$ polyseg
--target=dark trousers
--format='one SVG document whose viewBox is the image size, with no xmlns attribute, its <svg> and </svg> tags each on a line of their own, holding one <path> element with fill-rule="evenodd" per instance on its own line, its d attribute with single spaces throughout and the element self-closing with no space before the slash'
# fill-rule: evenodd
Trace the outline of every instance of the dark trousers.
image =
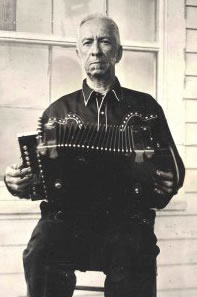
<svg viewBox="0 0 197 297">
<path fill-rule="evenodd" d="M 24 251 L 23 256 L 25 275 L 28 292 L 28 297 L 72 297 L 76 282 L 74 270 L 98 270 L 102 271 L 106 274 L 105 287 L 105 297 L 156 297 L 156 258 L 159 252 L 156 242 L 157 241 L 152 228 L 147 224 L 131 219 L 118 220 L 114 219 L 107 222 L 102 218 L 94 218 L 86 216 L 72 216 L 59 219 L 56 219 L 54 213 L 50 213 L 43 215 L 34 230 L 27 247 Z"/>
</svg>

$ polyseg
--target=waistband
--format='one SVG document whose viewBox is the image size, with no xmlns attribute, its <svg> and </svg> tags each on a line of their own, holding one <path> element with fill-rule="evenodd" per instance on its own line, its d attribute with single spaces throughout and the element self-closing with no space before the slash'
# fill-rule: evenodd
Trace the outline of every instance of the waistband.
<svg viewBox="0 0 197 297">
<path fill-rule="evenodd" d="M 141 210 L 137 209 L 129 210 L 125 209 L 121 210 L 117 210 L 101 209 L 93 210 L 87 209 L 89 210 L 70 209 L 68 210 L 59 208 L 55 204 L 50 202 L 42 201 L 40 205 L 41 213 L 43 217 L 46 214 L 53 215 L 54 219 L 63 220 L 68 217 L 72 218 L 81 217 L 88 217 L 94 219 L 102 219 L 106 221 L 110 221 L 114 222 L 115 221 L 119 221 L 130 220 L 139 224 L 147 225 L 153 228 L 154 226 L 156 214 L 155 210 L 151 209 L 145 209 Z"/>
</svg>

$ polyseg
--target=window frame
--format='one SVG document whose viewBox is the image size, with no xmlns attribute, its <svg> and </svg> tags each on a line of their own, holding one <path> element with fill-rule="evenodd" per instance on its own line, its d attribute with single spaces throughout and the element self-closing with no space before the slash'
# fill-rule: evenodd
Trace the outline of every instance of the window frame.
<svg viewBox="0 0 197 297">
<path fill-rule="evenodd" d="M 57 35 L 49 34 L 41 34 L 29 32 L 1 31 L 0 29 L 0 42 L 5 42 L 20 43 L 38 45 L 44 45 L 49 46 L 49 57 L 51 54 L 50 52 L 54 46 L 59 46 L 67 48 L 75 48 L 76 44 L 76 38 L 70 38 L 62 37 Z M 141 41 L 137 42 L 124 40 L 122 42 L 124 52 L 125 51 L 150 52 L 155 54 L 155 70 L 156 76 L 154 81 L 156 98 L 163 95 L 160 89 L 160 85 L 156 82 L 161 81 L 162 71 L 161 72 L 162 58 L 161 60 L 162 55 L 160 53 L 162 49 L 162 41 L 145 42 Z M 155 7 L 156 5 L 156 28 L 162 24 L 163 22 L 160 21 L 161 17 L 163 20 L 162 5 L 163 0 L 155 0 L 156 2 Z M 108 4 L 109 0 L 105 0 L 104 5 L 104 11 L 107 16 L 108 14 Z M 156 38 L 158 39 L 159 36 L 162 36 L 162 34 L 158 33 L 156 29 Z M 51 32 L 53 32 L 53 20 L 51 20 Z M 162 33 L 163 27 L 161 31 Z"/>
</svg>

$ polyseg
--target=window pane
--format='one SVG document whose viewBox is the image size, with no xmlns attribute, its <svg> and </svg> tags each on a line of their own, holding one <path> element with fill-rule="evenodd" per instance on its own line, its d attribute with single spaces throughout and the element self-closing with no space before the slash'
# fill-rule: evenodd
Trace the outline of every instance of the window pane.
<svg viewBox="0 0 197 297">
<path fill-rule="evenodd" d="M 78 57 L 77 56 L 75 48 L 53 47 L 52 64 L 52 96 L 53 100 L 54 100 L 63 95 L 69 93 L 78 89 L 81 88 L 82 82 L 82 73 Z"/>
<path fill-rule="evenodd" d="M 16 13 L 16 31 L 27 32 L 43 33 L 50 34 L 51 32 L 51 1 L 47 0 L 17 0 Z"/>
<path fill-rule="evenodd" d="M 124 51 L 122 59 L 117 66 L 117 76 L 120 80 L 122 86 L 126 87 L 140 91 L 146 92 L 150 94 L 155 98 L 156 91 L 155 82 L 156 68 L 155 70 L 156 59 L 155 54 L 151 53 L 138 52 L 134 52 Z"/>
<path fill-rule="evenodd" d="M 6 30 L 15 31 L 16 29 L 16 0 L 10 0 L 4 1 L 6 0 L 0 0 L 0 30 Z"/>
<path fill-rule="evenodd" d="M 16 0 L 0 0 L 0 30 L 6 30 L 24 32 L 44 33 L 49 34 L 51 33 L 51 1 L 47 0 Z"/>
<path fill-rule="evenodd" d="M 108 3 L 109 11 L 109 16 L 113 18 L 117 23 L 119 25 L 121 37 L 122 40 L 145 41 L 155 41 L 156 16 L 155 18 L 156 10 L 156 0 L 128 0 L 116 1 L 115 4 L 113 0 L 109 0 L 109 5 Z"/>
<path fill-rule="evenodd" d="M 104 4 L 105 0 L 99 0 L 101 1 L 95 0 L 61 0 L 57 1 L 53 1 L 54 5 L 54 18 L 53 22 L 54 26 L 54 34 L 60 35 L 68 37 L 76 37 L 76 35 L 79 23 L 82 18 L 91 13 L 104 13 Z"/>
<path fill-rule="evenodd" d="M 0 105 L 22 106 L 29 107 L 42 107 L 48 105 L 49 95 L 49 88 L 48 65 L 48 48 L 44 46 L 37 46 L 20 44 L 12 43 L 1 43 L 0 46 L 0 88 L 1 98 Z"/>
</svg>

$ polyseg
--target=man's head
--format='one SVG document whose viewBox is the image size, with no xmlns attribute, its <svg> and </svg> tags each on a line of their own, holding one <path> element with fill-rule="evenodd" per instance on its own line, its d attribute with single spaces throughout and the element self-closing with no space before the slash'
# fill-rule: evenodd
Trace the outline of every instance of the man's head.
<svg viewBox="0 0 197 297">
<path fill-rule="evenodd" d="M 119 62 L 122 56 L 122 48 L 120 44 L 120 39 L 118 26 L 116 24 L 111 18 L 102 15 L 94 14 L 96 15 L 91 15 L 82 20 L 80 24 L 78 40 L 77 47 L 77 53 L 86 72 L 89 78 L 108 79 L 113 78 L 115 74 L 115 64 Z"/>
</svg>

